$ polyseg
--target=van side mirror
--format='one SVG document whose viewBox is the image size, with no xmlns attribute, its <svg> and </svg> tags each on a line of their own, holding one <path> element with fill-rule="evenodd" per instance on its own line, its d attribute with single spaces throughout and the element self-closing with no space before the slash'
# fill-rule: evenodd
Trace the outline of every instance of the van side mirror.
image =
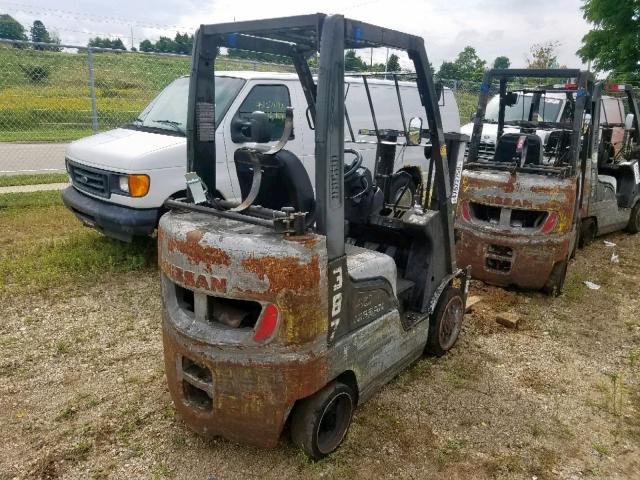
<svg viewBox="0 0 640 480">
<path fill-rule="evenodd" d="M 426 159 L 430 160 L 432 156 L 432 145 L 425 145 L 424 150 L 424 154 Z"/>
<path fill-rule="evenodd" d="M 266 143 L 271 141 L 271 126 L 267 114 L 261 111 L 254 111 L 250 117 L 250 128 L 251 140 L 256 143 Z"/>
<path fill-rule="evenodd" d="M 422 119 L 419 117 L 412 117 L 409 122 L 407 144 L 414 146 L 420 144 L 422 137 Z"/>
<path fill-rule="evenodd" d="M 624 126 L 625 130 L 630 130 L 634 128 L 634 125 L 635 117 L 633 113 L 628 113 L 626 116 Z"/>
<path fill-rule="evenodd" d="M 509 92 L 505 94 L 504 101 L 505 106 L 512 106 L 516 104 L 518 100 L 518 94 L 514 92 Z"/>
</svg>

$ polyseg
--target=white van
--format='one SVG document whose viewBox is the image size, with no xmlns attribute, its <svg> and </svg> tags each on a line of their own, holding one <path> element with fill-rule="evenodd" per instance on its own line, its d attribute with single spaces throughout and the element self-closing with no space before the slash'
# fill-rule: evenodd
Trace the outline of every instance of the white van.
<svg viewBox="0 0 640 480">
<path fill-rule="evenodd" d="M 109 236 L 126 241 L 137 235 L 147 235 L 153 232 L 162 213 L 165 200 L 183 194 L 186 187 L 186 143 L 185 134 L 189 77 L 180 77 L 170 84 L 150 103 L 135 121 L 120 128 L 81 139 L 70 144 L 66 153 L 66 164 L 72 185 L 63 192 L 63 202 L 82 221 Z M 306 116 L 307 104 L 296 74 L 245 71 L 217 73 L 215 86 L 216 130 L 216 183 L 219 196 L 226 199 L 239 199 L 240 193 L 233 156 L 234 151 L 250 140 L 245 126 L 252 112 L 259 110 L 266 112 L 273 127 L 272 137 L 274 141 L 281 137 L 286 106 L 294 107 L 294 132 L 286 147 L 301 159 L 313 183 L 314 173 L 314 134 Z M 394 81 L 369 79 L 368 83 L 379 129 L 403 130 Z M 345 87 L 347 112 L 356 140 L 367 140 L 367 131 L 374 127 L 362 78 L 348 78 Z M 412 117 L 422 117 L 426 129 L 425 113 L 415 83 L 399 82 L 403 107 L 407 124 Z M 427 170 L 428 163 L 421 148 L 399 149 L 395 170 L 411 168 L 410 173 L 419 177 Z M 458 107 L 452 91 L 444 88 L 440 102 L 440 110 L 444 132 L 460 132 Z M 365 166 L 373 170 L 375 155 L 375 144 L 356 146 L 363 154 Z M 344 138 L 350 139 L 350 131 L 347 127 Z"/>
<path fill-rule="evenodd" d="M 616 153 L 622 145 L 624 134 L 625 108 L 622 98 L 603 96 L 601 100 L 601 108 L 600 123 L 602 127 L 610 126 L 612 130 L 612 143 Z M 489 100 L 487 104 L 478 154 L 479 158 L 492 159 L 495 153 L 499 104 L 499 94 Z M 544 95 L 539 108 L 540 119 L 548 122 L 564 122 L 571 117 L 571 108 L 565 93 L 548 92 Z M 516 103 L 512 106 L 505 108 L 505 122 L 520 120 L 527 117 L 533 96 L 531 93 L 525 94 L 519 93 Z M 462 126 L 461 133 L 471 136 L 473 131 L 473 121 Z M 551 130 L 546 130 L 537 130 L 536 134 L 540 137 L 544 146 Z M 520 132 L 520 127 L 506 125 L 503 133 L 515 133 Z"/>
</svg>

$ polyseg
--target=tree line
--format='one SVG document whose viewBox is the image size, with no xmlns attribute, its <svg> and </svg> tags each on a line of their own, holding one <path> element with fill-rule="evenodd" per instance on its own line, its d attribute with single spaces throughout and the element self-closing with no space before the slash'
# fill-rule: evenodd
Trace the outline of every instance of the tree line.
<svg viewBox="0 0 640 480">
<path fill-rule="evenodd" d="M 42 21 L 38 20 L 34 21 L 27 34 L 25 27 L 8 14 L 0 14 L 0 38 L 23 41 L 29 41 L 49 44 L 52 46 L 34 46 L 35 49 L 42 50 L 60 51 L 60 38 L 54 33 L 49 32 Z"/>
</svg>

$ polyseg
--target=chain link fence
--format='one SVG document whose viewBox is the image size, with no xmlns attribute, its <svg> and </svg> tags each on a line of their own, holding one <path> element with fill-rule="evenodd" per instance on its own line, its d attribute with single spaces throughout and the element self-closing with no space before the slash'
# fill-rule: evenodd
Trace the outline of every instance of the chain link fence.
<svg viewBox="0 0 640 480">
<path fill-rule="evenodd" d="M 446 87 L 450 88 L 453 92 L 458 106 L 460 117 L 460 122 L 461 126 L 469 122 L 476 110 L 479 96 L 481 82 L 461 80 L 451 80 L 443 79 L 439 81 Z"/>
<path fill-rule="evenodd" d="M 187 55 L 133 52 L 67 45 L 52 50 L 51 45 L 0 39 L 0 174 L 31 172 L 64 171 L 64 153 L 68 142 L 99 132 L 112 129 L 132 121 L 163 88 L 176 78 L 189 73 L 191 57 Z M 467 123 L 476 106 L 479 88 L 479 82 L 443 81 L 456 95 L 462 124 Z M 294 71 L 292 66 L 232 58 L 222 55 L 217 58 L 216 69 L 223 70 Z"/>
<path fill-rule="evenodd" d="M 60 45 L 59 51 L 52 51 L 50 44 L 0 40 L 0 174 L 47 171 L 64 171 L 64 152 L 68 142 L 95 133 L 112 129 L 132 121 L 163 88 L 176 78 L 189 73 L 191 57 L 187 55 L 133 52 L 66 45 Z M 293 71 L 292 67 L 236 59 L 220 56 L 215 67 L 221 70 Z"/>
</svg>

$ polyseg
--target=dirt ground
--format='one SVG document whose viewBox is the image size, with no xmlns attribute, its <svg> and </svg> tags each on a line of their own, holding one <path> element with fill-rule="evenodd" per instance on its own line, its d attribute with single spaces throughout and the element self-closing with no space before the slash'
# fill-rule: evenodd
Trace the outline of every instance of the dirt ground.
<svg viewBox="0 0 640 480">
<path fill-rule="evenodd" d="M 86 241 L 102 241 L 97 234 L 80 229 L 61 206 L 53 206 L 48 214 L 32 213 L 43 229 L 1 215 L 0 260 L 12 265 L 22 256 L 39 255 L 46 266 L 48 283 L 26 286 L 9 280 L 0 292 L 0 480 L 15 478 L 149 478 L 226 479 L 267 478 L 548 479 L 640 479 L 640 235 L 615 234 L 606 238 L 618 246 L 606 247 L 602 239 L 580 252 L 571 265 L 564 295 L 553 299 L 534 292 L 518 292 L 474 284 L 472 293 L 483 299 L 466 318 L 460 340 L 452 352 L 441 359 L 423 358 L 356 411 L 354 422 L 343 446 L 329 458 L 314 464 L 297 451 L 284 435 L 277 449 L 268 451 L 237 445 L 221 439 L 205 440 L 190 432 L 176 415 L 165 382 L 161 343 L 159 277 L 152 263 L 133 269 L 97 268 L 80 279 L 50 271 L 50 251 Z M 496 312 L 515 312 L 523 319 L 517 331 L 496 324 Z M 14 238 L 40 243 L 43 230 L 50 243 L 46 254 L 15 244 Z M 78 259 L 72 255 L 55 261 L 61 270 Z M 585 279 L 601 285 L 600 290 L 588 290 Z M 610 262 L 613 250 L 619 255 L 619 263 Z M 71 268 L 87 268 L 81 261 Z"/>
</svg>

